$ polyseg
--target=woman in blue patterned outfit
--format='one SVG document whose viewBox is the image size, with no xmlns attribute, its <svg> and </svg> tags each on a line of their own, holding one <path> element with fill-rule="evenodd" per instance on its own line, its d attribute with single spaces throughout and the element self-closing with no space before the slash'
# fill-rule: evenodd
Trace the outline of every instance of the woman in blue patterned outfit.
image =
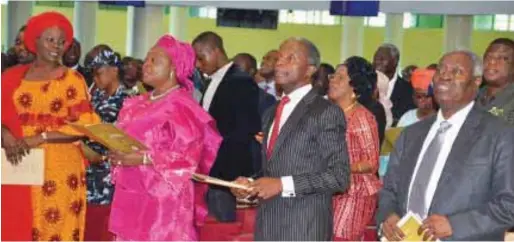
<svg viewBox="0 0 514 242">
<path fill-rule="evenodd" d="M 92 105 L 95 111 L 105 123 L 114 123 L 117 119 L 119 111 L 122 107 L 124 99 L 128 96 L 126 89 L 120 81 L 122 76 L 121 59 L 118 53 L 108 50 L 100 50 L 86 65 L 93 75 L 94 83 L 97 88 L 92 95 Z M 99 162 L 92 162 L 86 171 L 87 187 L 87 199 L 88 205 L 86 215 L 86 222 L 85 241 L 105 241 L 112 240 L 112 235 L 108 230 L 108 224 L 114 186 L 111 182 L 110 165 L 108 161 L 104 160 Z M 88 146 L 101 155 L 106 156 L 108 150 L 97 143 L 90 142 L 86 142 Z"/>
</svg>

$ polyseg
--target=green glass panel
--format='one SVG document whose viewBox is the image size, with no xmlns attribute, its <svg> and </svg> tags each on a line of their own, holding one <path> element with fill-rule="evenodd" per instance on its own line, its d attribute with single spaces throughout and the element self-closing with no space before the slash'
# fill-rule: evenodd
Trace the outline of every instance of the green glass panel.
<svg viewBox="0 0 514 242">
<path fill-rule="evenodd" d="M 443 26 L 443 15 L 435 15 L 421 14 L 416 16 L 416 28 L 442 28 Z"/>
<path fill-rule="evenodd" d="M 494 15 L 477 15 L 473 17 L 473 26 L 475 30 L 492 30 L 494 25 Z"/>
<path fill-rule="evenodd" d="M 189 7 L 189 15 L 191 18 L 195 18 L 199 17 L 199 7 Z"/>
</svg>

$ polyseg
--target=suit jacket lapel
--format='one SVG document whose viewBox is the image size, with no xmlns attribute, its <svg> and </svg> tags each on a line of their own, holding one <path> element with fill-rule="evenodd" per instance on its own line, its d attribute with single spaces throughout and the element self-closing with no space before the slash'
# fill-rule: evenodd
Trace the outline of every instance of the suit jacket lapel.
<svg viewBox="0 0 514 242">
<path fill-rule="evenodd" d="M 297 105 L 281 129 L 278 137 L 275 144 L 270 160 L 274 157 L 279 149 L 286 139 L 295 128 L 301 119 L 308 110 L 308 105 L 313 101 L 316 96 L 316 92 L 313 88 L 307 95 L 302 98 L 302 99 Z"/>
<path fill-rule="evenodd" d="M 437 207 L 439 203 L 445 201 L 444 197 L 450 195 L 445 193 L 445 191 L 453 193 L 452 188 L 448 189 L 444 189 L 447 185 L 452 176 L 456 174 L 463 162 L 467 160 L 469 153 L 468 151 L 472 148 L 474 144 L 478 139 L 481 132 L 477 130 L 480 126 L 482 116 L 478 108 L 474 106 L 462 126 L 454 142 L 449 155 L 448 156 L 440 178 L 431 204 L 430 211 Z"/>
<path fill-rule="evenodd" d="M 270 134 L 272 124 L 273 124 L 275 113 L 276 112 L 277 104 L 274 104 L 267 113 L 267 115 L 263 120 L 264 124 L 263 129 L 263 144 L 262 142 L 263 147 L 263 151 L 262 154 L 266 161 L 267 159 L 266 155 L 268 148 L 268 138 Z"/>
<path fill-rule="evenodd" d="M 399 192 L 399 194 L 405 194 L 405 199 L 399 201 L 403 202 L 400 207 L 405 211 L 407 206 L 408 194 L 411 181 L 419 156 L 425 140 L 429 132 L 431 127 L 437 118 L 434 116 L 430 117 L 426 124 L 418 130 L 418 132 L 414 135 L 413 140 L 406 140 L 407 144 L 411 144 L 413 145 L 405 147 L 406 153 L 404 157 L 401 161 L 401 167 L 405 170 L 401 173 L 405 175 L 399 179 L 402 181 L 400 182 L 402 191 Z"/>
<path fill-rule="evenodd" d="M 227 71 L 220 82 L 220 83 L 214 93 L 211 103 L 209 107 L 209 113 L 212 113 L 212 110 L 214 106 L 215 106 L 219 95 L 223 95 L 222 91 L 223 92 L 226 85 L 228 85 L 228 81 L 227 80 L 237 69 L 237 68 L 233 63 L 230 68 Z M 212 79 L 209 83 L 209 86 L 212 82 Z M 204 101 L 202 97 L 202 106 Z"/>
</svg>

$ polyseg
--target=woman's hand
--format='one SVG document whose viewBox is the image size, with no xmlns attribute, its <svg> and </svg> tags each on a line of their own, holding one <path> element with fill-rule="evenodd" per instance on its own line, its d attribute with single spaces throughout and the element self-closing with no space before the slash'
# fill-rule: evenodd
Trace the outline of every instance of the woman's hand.
<svg viewBox="0 0 514 242">
<path fill-rule="evenodd" d="M 142 165 L 143 163 L 144 155 L 140 153 L 135 152 L 133 153 L 127 154 L 119 152 L 114 151 L 109 153 L 108 157 L 110 161 L 113 166 L 133 166 Z"/>
<path fill-rule="evenodd" d="M 44 143 L 45 142 L 44 138 L 40 135 L 36 135 L 34 136 L 26 137 L 24 138 L 24 142 L 31 148 L 35 148 Z"/>
<path fill-rule="evenodd" d="M 6 128 L 2 128 L 2 132 L 1 136 L 2 140 L 2 146 L 4 147 L 8 161 L 14 165 L 16 165 L 20 163 L 23 157 L 29 153 L 29 149 L 30 149 L 29 145 L 25 143 L 24 139 L 18 139 L 14 137 L 10 131 Z"/>
</svg>

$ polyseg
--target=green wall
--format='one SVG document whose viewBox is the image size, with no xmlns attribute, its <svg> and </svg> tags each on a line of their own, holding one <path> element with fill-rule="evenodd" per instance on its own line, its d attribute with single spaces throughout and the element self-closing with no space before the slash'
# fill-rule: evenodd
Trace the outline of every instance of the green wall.
<svg viewBox="0 0 514 242">
<path fill-rule="evenodd" d="M 341 37 L 344 30 L 342 26 L 307 25 L 295 24 L 279 24 L 277 30 L 251 29 L 216 27 L 215 19 L 189 18 L 186 25 L 187 40 L 191 41 L 195 36 L 201 32 L 209 30 L 219 33 L 224 39 L 228 55 L 232 56 L 240 52 L 249 52 L 259 59 L 270 49 L 277 48 L 280 42 L 292 36 L 302 36 L 314 42 L 321 52 L 323 61 L 335 64 L 340 62 L 339 58 L 341 50 Z M 442 53 L 444 46 L 444 28 L 410 28 L 404 30 L 403 48 L 402 49 L 402 65 L 414 64 L 425 66 L 438 60 Z M 125 51 L 125 35 L 127 27 L 126 11 L 101 8 L 97 13 L 97 34 L 96 39 L 97 43 L 104 43 L 110 45 L 123 55 Z M 498 37 L 514 38 L 514 32 L 485 31 L 477 30 L 472 33 L 472 50 L 481 56 L 489 42 Z M 374 52 L 384 39 L 384 28 L 366 27 L 364 31 L 363 56 L 368 59 L 372 58 Z M 73 19 L 73 7 L 55 7 L 35 5 L 33 9 L 34 14 L 51 10 L 61 12 L 71 20 Z M 169 29 L 169 19 L 167 14 L 162 23 L 163 29 Z M 2 20 L 5 20 L 6 7 L 2 5 Z M 5 21 L 2 21 L 2 38 L 6 33 L 4 25 Z"/>
</svg>

